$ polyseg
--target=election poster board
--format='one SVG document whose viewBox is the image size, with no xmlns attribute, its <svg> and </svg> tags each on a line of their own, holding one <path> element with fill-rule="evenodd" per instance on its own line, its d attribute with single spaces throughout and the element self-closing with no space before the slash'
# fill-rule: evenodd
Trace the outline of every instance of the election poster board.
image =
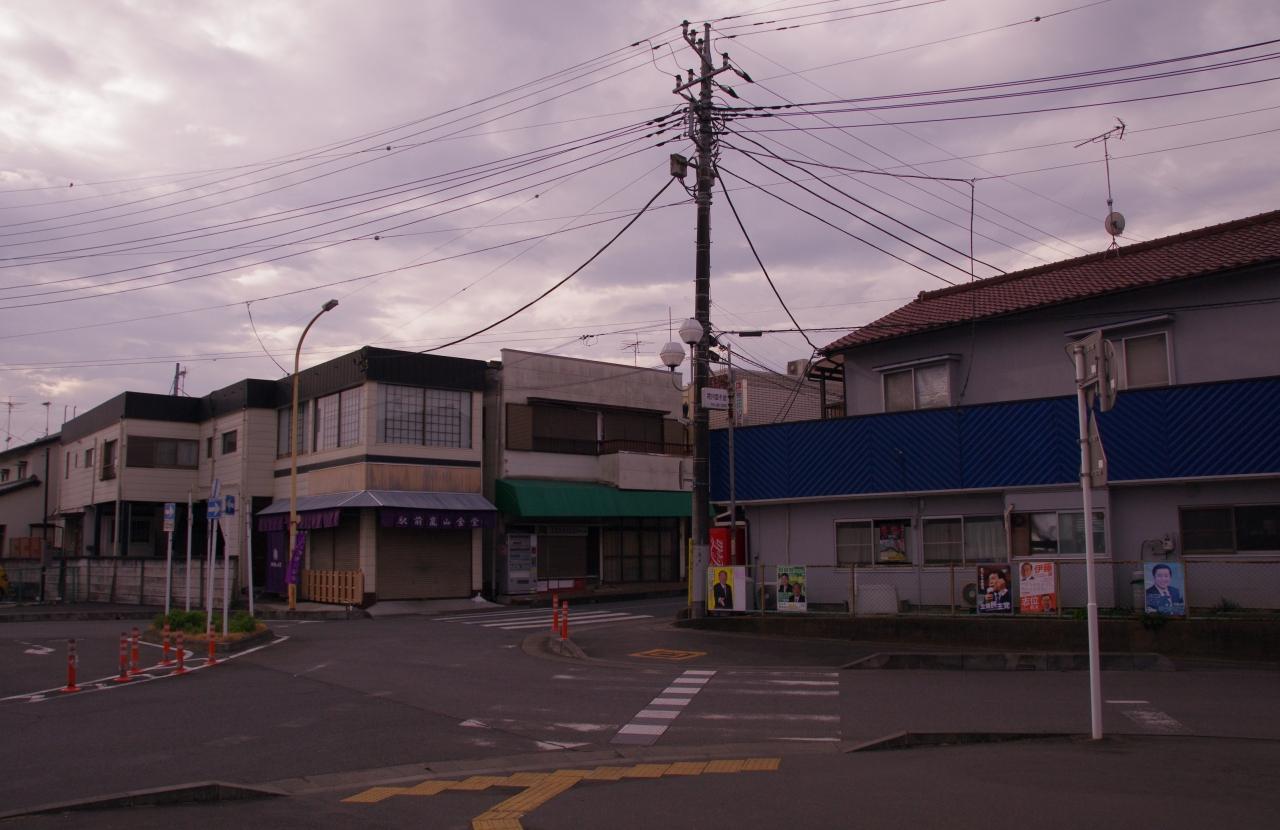
<svg viewBox="0 0 1280 830">
<path fill-rule="evenodd" d="M 1024 614 L 1054 614 L 1057 610 L 1055 563 L 1049 562 L 1038 562 L 1024 561 L 1019 566 L 1019 613 Z"/>
<path fill-rule="evenodd" d="M 777 580 L 776 603 L 778 611 L 799 612 L 807 611 L 807 568 L 803 565 L 778 565 L 777 570 Z"/>
<path fill-rule="evenodd" d="M 707 606 L 709 610 L 724 612 L 746 610 L 746 597 L 747 593 L 746 568 L 739 566 L 719 566 L 708 568 L 708 585 Z"/>
<path fill-rule="evenodd" d="M 1171 562 L 1144 563 L 1145 613 L 1167 616 L 1185 616 L 1186 612 L 1184 575 L 1181 563 Z"/>
<path fill-rule="evenodd" d="M 1010 568 L 1006 565 L 985 565 L 977 568 L 977 613 L 986 615 L 1011 614 L 1013 610 L 1012 593 L 1010 579 Z"/>
</svg>

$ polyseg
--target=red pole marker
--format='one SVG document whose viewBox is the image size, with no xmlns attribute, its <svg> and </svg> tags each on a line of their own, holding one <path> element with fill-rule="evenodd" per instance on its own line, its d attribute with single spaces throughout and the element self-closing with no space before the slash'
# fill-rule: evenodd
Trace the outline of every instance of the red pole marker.
<svg viewBox="0 0 1280 830">
<path fill-rule="evenodd" d="M 172 659 L 170 655 L 170 625 L 166 622 L 163 627 L 162 636 L 162 656 L 161 665 L 167 666 L 172 663 Z"/>
<path fill-rule="evenodd" d="M 180 630 L 176 634 L 177 667 L 173 674 L 180 675 L 187 673 L 185 666 L 184 632 Z"/>
<path fill-rule="evenodd" d="M 217 664 L 216 651 L 216 642 L 214 638 L 214 632 L 212 627 L 207 628 L 208 656 L 207 665 L 212 666 Z"/>
<path fill-rule="evenodd" d="M 78 656 L 75 638 L 67 640 L 67 685 L 60 690 L 63 692 L 77 692 L 81 690 L 76 683 L 76 671 L 78 663 Z"/>
<path fill-rule="evenodd" d="M 566 640 L 569 636 L 569 609 L 567 599 L 564 603 L 563 612 L 561 618 L 561 623 L 560 640 Z"/>
<path fill-rule="evenodd" d="M 129 682 L 131 679 L 128 672 L 128 635 L 122 632 L 120 639 L 119 656 L 119 663 L 120 673 L 113 681 L 119 683 Z"/>
<path fill-rule="evenodd" d="M 554 634 L 560 629 L 560 611 L 558 599 L 553 594 L 553 606 L 552 633 Z"/>
<path fill-rule="evenodd" d="M 140 650 L 139 645 L 140 635 L 138 627 L 132 627 L 132 638 L 131 663 L 130 674 L 136 675 L 141 673 L 140 662 Z"/>
</svg>

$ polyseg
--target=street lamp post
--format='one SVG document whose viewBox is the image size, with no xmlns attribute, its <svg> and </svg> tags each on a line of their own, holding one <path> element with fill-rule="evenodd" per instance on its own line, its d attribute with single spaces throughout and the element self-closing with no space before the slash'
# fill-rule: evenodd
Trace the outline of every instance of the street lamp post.
<svg viewBox="0 0 1280 830">
<path fill-rule="evenodd" d="M 690 393 L 690 419 L 693 424 L 694 476 L 692 499 L 691 532 L 693 544 L 693 555 L 689 564 L 692 589 L 691 617 L 699 618 L 706 615 L 706 573 L 708 553 L 709 515 L 708 447 L 709 441 L 707 412 L 702 407 L 700 398 L 707 374 L 708 327 L 698 319 L 689 318 L 680 326 L 679 335 L 682 341 L 689 345 L 692 359 Z M 667 343 L 661 353 L 662 360 L 673 372 L 683 359 L 683 351 L 677 342 Z"/>
<path fill-rule="evenodd" d="M 331 299 L 324 303 L 320 311 L 310 320 L 299 338 L 295 353 L 294 369 L 292 380 L 292 398 L 289 439 L 291 464 L 290 469 L 290 504 L 288 545 L 289 557 L 286 561 L 286 578 L 288 582 L 288 606 L 290 610 L 296 610 L 297 594 L 297 583 L 289 579 L 293 557 L 299 555 L 295 550 L 298 526 L 297 503 L 298 410 L 299 400 L 299 373 L 300 355 L 303 343 L 307 334 L 316 321 L 324 314 L 338 305 L 338 300 Z"/>
</svg>

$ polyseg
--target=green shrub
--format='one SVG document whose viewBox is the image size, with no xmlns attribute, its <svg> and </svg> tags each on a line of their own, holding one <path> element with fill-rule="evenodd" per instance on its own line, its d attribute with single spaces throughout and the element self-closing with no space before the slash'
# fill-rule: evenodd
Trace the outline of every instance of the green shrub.
<svg viewBox="0 0 1280 830">
<path fill-rule="evenodd" d="M 206 617 L 205 612 L 196 610 L 188 611 L 174 610 L 167 617 L 163 614 L 157 615 L 152 624 L 159 630 L 167 622 L 173 632 L 181 631 L 187 634 L 203 634 L 206 629 Z M 215 626 L 219 620 L 215 615 Z"/>
<path fill-rule="evenodd" d="M 233 614 L 229 623 L 229 632 L 250 633 L 255 632 L 259 621 L 254 617 L 244 611 L 240 611 Z"/>
</svg>

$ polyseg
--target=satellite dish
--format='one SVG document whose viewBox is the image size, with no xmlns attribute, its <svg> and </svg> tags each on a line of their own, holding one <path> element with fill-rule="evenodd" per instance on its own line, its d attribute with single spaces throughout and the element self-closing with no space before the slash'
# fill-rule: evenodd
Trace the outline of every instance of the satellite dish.
<svg viewBox="0 0 1280 830">
<path fill-rule="evenodd" d="M 1118 212 L 1110 212 L 1104 221 L 1104 227 L 1108 234 L 1115 236 L 1121 235 L 1125 228 L 1126 224 L 1124 216 Z"/>
</svg>

